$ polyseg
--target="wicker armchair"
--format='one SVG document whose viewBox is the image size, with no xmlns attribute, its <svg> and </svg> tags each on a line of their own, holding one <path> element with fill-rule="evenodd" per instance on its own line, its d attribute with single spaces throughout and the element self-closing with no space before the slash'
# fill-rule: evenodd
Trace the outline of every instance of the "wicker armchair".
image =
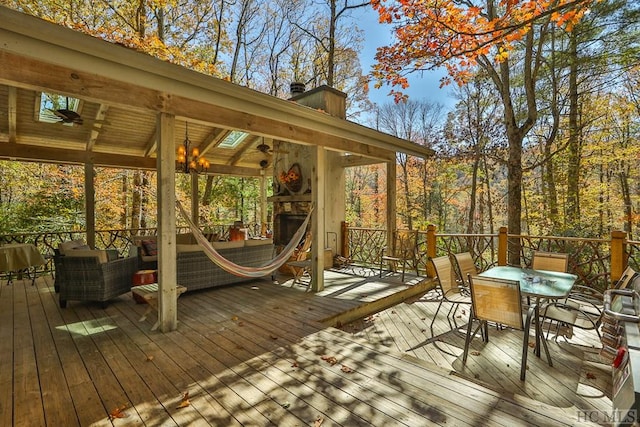
<svg viewBox="0 0 640 427">
<path fill-rule="evenodd" d="M 61 256 L 57 265 L 61 269 L 56 274 L 56 283 L 59 287 L 59 301 L 60 307 L 65 308 L 68 300 L 85 301 L 96 301 L 102 303 L 103 308 L 107 306 L 109 300 L 130 291 L 133 276 L 138 266 L 138 257 L 129 257 L 111 260 L 102 260 L 97 256 Z"/>
</svg>

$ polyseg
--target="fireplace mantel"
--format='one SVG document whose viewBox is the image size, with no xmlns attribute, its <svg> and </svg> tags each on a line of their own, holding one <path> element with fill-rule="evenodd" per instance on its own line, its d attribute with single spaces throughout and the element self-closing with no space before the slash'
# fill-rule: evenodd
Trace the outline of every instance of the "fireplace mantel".
<svg viewBox="0 0 640 427">
<path fill-rule="evenodd" d="M 311 194 L 300 194 L 302 195 L 272 196 L 267 198 L 267 201 L 272 202 L 280 203 L 291 202 L 312 202 Z"/>
</svg>

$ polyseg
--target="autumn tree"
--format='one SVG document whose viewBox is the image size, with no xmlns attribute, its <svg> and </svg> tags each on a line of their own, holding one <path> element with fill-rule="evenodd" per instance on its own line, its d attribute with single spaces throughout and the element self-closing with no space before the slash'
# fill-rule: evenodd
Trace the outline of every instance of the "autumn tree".
<svg viewBox="0 0 640 427">
<path fill-rule="evenodd" d="M 540 69 L 544 63 L 544 47 L 552 26 L 562 25 L 569 30 L 580 20 L 591 4 L 591 0 L 521 1 L 500 1 L 488 0 L 481 5 L 450 0 L 436 1 L 409 0 L 401 2 L 381 0 L 372 0 L 373 7 L 379 12 L 381 22 L 394 25 L 395 43 L 378 49 L 373 75 L 378 85 L 387 84 L 404 88 L 408 86 L 407 73 L 439 67 L 446 67 L 450 78 L 459 84 L 465 84 L 477 66 L 490 77 L 503 105 L 503 120 L 509 144 L 508 160 L 508 226 L 511 233 L 520 235 L 522 207 L 522 145 L 524 139 L 537 120 L 536 85 Z M 511 262 L 519 262 L 519 241 L 513 240 L 510 247 Z M 403 93 L 395 90 L 396 99 L 403 99 Z"/>
<path fill-rule="evenodd" d="M 483 232 L 487 228 L 490 233 L 494 232 L 494 209 L 492 204 L 490 179 L 486 171 L 489 166 L 504 166 L 502 154 L 507 142 L 501 137 L 502 133 L 500 123 L 501 109 L 499 100 L 490 89 L 491 82 L 483 74 L 477 74 L 468 84 L 460 87 L 455 91 L 458 101 L 453 111 L 449 114 L 444 134 L 446 143 L 436 147 L 438 157 L 451 157 L 459 163 L 460 169 L 466 172 L 461 182 L 462 186 L 461 190 L 468 194 L 468 206 L 464 206 L 467 213 L 465 233 Z"/>
</svg>

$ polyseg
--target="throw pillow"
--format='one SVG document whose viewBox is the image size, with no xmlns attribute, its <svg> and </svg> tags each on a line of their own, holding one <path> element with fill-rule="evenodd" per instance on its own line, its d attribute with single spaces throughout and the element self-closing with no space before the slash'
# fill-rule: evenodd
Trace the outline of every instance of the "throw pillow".
<svg viewBox="0 0 640 427">
<path fill-rule="evenodd" d="M 158 251 L 157 250 L 157 242 L 153 240 L 142 240 L 142 245 L 147 256 L 156 256 Z"/>
</svg>

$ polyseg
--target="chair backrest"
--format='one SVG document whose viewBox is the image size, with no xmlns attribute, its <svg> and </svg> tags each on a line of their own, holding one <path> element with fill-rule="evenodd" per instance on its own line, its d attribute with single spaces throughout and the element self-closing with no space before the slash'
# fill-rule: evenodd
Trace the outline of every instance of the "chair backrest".
<svg viewBox="0 0 640 427">
<path fill-rule="evenodd" d="M 522 330 L 524 329 L 522 310 L 522 302 L 520 289 L 518 281 L 478 276 L 471 276 L 469 280 L 472 300 L 473 316 L 477 319 L 498 323 Z"/>
<path fill-rule="evenodd" d="M 405 259 L 415 259 L 417 252 L 417 240 L 418 232 L 415 230 L 396 230 L 394 233 L 392 252 L 393 256 Z"/>
<path fill-rule="evenodd" d="M 533 253 L 532 269 L 537 270 L 542 270 L 560 272 L 567 272 L 568 264 L 568 254 L 564 253 L 556 253 L 536 251 Z"/>
<path fill-rule="evenodd" d="M 634 269 L 628 266 L 622 274 L 621 278 L 617 281 L 615 285 L 615 289 L 626 289 L 631 282 L 638 274 Z"/>
<path fill-rule="evenodd" d="M 458 277 L 461 283 L 468 287 L 468 275 L 474 276 L 479 273 L 477 268 L 473 260 L 472 256 L 470 252 L 463 252 L 454 254 L 454 258 L 457 268 Z"/>
<path fill-rule="evenodd" d="M 449 257 L 447 256 L 441 256 L 430 259 L 436 273 L 437 279 L 440 285 L 442 292 L 446 293 L 452 289 L 457 288 L 457 284 L 455 278 L 453 267 Z"/>
<path fill-rule="evenodd" d="M 303 243 L 293 252 L 295 253 L 291 256 L 297 261 L 302 261 L 308 259 L 310 250 L 312 245 L 312 233 L 308 231 L 303 239 Z"/>
</svg>

